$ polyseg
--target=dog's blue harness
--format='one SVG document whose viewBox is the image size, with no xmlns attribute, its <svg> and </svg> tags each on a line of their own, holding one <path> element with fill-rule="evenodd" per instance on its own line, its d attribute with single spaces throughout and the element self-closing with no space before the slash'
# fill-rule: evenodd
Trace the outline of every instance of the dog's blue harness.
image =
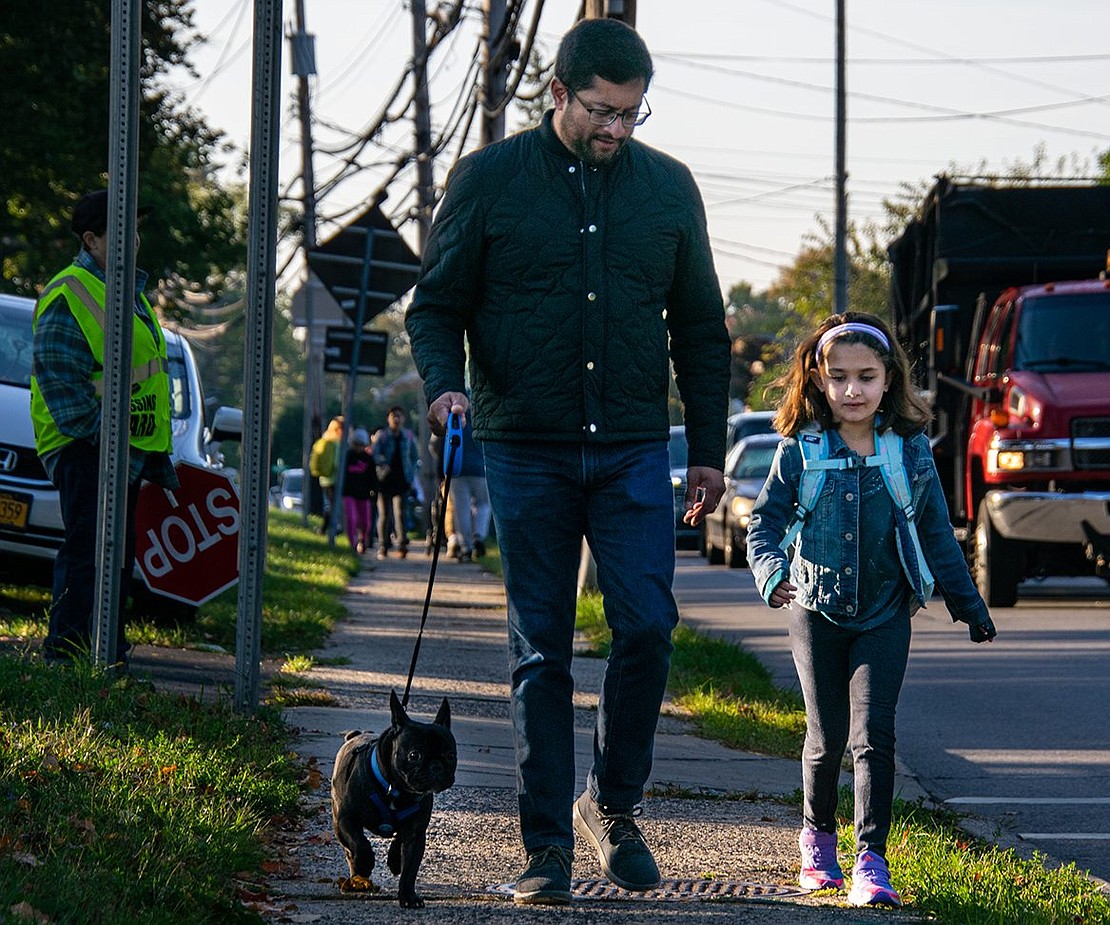
<svg viewBox="0 0 1110 925">
<path fill-rule="evenodd" d="M 374 779 L 374 788 L 369 798 L 378 811 L 380 818 L 373 830 L 375 834 L 384 837 L 390 837 L 394 835 L 399 824 L 419 810 L 422 797 L 406 793 L 391 785 L 385 777 L 380 767 L 377 744 L 371 748 L 370 763 Z"/>
</svg>

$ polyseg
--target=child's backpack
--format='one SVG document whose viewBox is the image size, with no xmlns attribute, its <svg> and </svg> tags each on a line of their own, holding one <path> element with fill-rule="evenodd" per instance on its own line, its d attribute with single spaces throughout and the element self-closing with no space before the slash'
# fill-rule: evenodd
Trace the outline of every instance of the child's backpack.
<svg viewBox="0 0 1110 925">
<path fill-rule="evenodd" d="M 857 457 L 829 458 L 828 433 L 805 429 L 798 434 L 798 445 L 802 455 L 803 469 L 794 516 L 779 547 L 786 550 L 793 544 L 804 523 L 816 504 L 823 486 L 827 470 L 879 466 L 888 494 L 907 517 L 914 550 L 923 584 L 924 597 L 927 601 L 933 594 L 934 580 L 922 550 L 917 530 L 911 492 L 904 464 L 902 437 L 890 429 L 875 436 L 876 454 L 861 459 Z"/>
</svg>

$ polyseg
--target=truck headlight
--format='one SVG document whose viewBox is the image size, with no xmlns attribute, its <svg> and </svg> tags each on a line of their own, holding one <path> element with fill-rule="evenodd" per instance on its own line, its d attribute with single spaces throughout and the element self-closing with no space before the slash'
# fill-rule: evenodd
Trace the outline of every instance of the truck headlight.
<svg viewBox="0 0 1110 925">
<path fill-rule="evenodd" d="M 1034 441 L 1000 440 L 995 438 L 987 454 L 987 472 L 992 473 L 1023 471 L 1048 471 L 1060 469 L 1062 464 L 1059 448 L 1050 442 Z"/>
</svg>

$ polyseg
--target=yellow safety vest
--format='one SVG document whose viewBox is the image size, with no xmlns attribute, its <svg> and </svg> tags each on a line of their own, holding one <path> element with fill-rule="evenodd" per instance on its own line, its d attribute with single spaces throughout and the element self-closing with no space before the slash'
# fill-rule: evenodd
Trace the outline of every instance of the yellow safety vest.
<svg viewBox="0 0 1110 925">
<path fill-rule="evenodd" d="M 132 361 L 129 430 L 129 444 L 139 450 L 168 452 L 172 450 L 168 364 L 165 336 L 147 299 L 139 293 L 141 304 L 154 324 L 148 325 L 133 313 Z M 56 275 L 41 293 L 35 308 L 33 325 L 37 325 L 42 310 L 59 295 L 63 297 L 85 336 L 98 367 L 91 378 L 94 391 L 99 397 L 103 392 L 103 376 L 106 316 L 105 308 L 106 286 L 95 274 L 77 266 L 70 266 Z M 37 452 L 41 457 L 71 442 L 73 438 L 61 432 L 54 421 L 32 373 L 31 382 L 31 412 Z"/>
</svg>

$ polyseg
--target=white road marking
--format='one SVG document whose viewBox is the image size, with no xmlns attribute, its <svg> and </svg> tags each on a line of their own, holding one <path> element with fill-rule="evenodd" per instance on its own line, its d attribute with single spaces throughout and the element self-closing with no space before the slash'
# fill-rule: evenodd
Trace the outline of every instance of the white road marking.
<svg viewBox="0 0 1110 925">
<path fill-rule="evenodd" d="M 1110 805 L 1110 797 L 1070 798 L 1003 797 L 986 797 L 968 796 L 966 797 L 956 797 L 945 800 L 945 804 L 960 805 L 993 805 L 1004 804 L 1027 805 Z"/>
</svg>

